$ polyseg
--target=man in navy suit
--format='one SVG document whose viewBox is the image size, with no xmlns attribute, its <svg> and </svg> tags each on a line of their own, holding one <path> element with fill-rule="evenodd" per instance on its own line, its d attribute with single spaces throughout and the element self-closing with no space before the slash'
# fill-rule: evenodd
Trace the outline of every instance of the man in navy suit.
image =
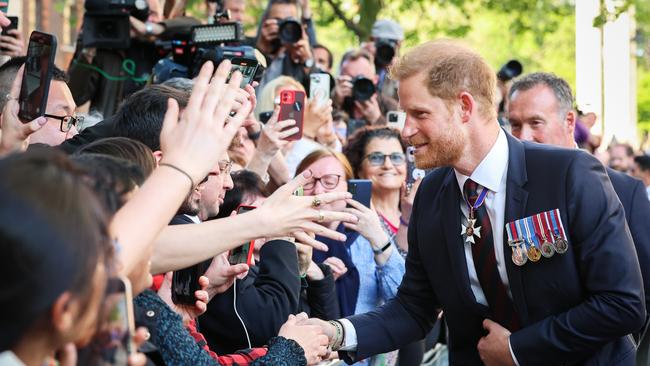
<svg viewBox="0 0 650 366">
<path fill-rule="evenodd" d="M 348 362 L 398 348 L 428 334 L 439 308 L 444 311 L 448 326 L 450 363 L 456 365 L 557 365 L 561 364 L 604 365 L 633 365 L 636 345 L 629 334 L 639 331 L 646 318 L 641 271 L 623 209 L 602 165 L 593 157 L 577 149 L 560 149 L 518 141 L 499 127 L 494 107 L 495 73 L 478 54 L 451 41 L 434 41 L 418 46 L 402 57 L 390 71 L 399 82 L 400 105 L 407 115 L 403 135 L 415 149 L 416 164 L 423 169 L 438 167 L 425 178 L 416 195 L 408 231 L 409 251 L 406 262 L 406 272 L 396 297 L 373 312 L 331 322 L 310 321 L 321 325 L 330 337 L 332 344 Z M 506 234 L 506 224 L 554 211 L 553 228 L 563 235 L 543 238 L 554 242 L 558 252 L 548 259 L 533 255 L 523 264 L 519 244 Z"/>
<path fill-rule="evenodd" d="M 570 87 L 566 81 L 552 74 L 539 72 L 526 75 L 518 79 L 512 86 L 509 93 L 508 116 L 512 129 L 512 134 L 520 140 L 529 141 L 569 148 L 577 148 L 574 136 L 577 115 L 573 108 L 573 97 Z M 643 183 L 637 179 L 607 167 L 607 172 L 616 193 L 624 208 L 627 223 L 632 236 L 640 264 L 644 284 L 646 309 L 650 303 L 650 206 Z M 648 353 L 647 344 L 638 352 Z"/>
</svg>

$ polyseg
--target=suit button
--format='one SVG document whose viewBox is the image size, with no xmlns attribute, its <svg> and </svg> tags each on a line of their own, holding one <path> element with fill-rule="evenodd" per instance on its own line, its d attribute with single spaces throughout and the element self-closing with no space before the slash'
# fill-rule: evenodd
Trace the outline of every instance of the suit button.
<svg viewBox="0 0 650 366">
<path fill-rule="evenodd" d="M 156 314 L 155 313 L 153 310 L 150 310 L 146 312 L 146 316 L 151 318 L 152 317 Z"/>
</svg>

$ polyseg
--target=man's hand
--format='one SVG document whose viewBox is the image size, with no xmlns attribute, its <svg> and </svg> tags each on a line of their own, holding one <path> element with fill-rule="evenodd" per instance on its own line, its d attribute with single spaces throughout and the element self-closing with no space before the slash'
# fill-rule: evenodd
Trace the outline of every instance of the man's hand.
<svg viewBox="0 0 650 366">
<path fill-rule="evenodd" d="M 204 276 L 208 278 L 209 284 L 206 289 L 210 299 L 217 295 L 226 291 L 232 286 L 237 276 L 246 273 L 249 269 L 246 264 L 241 264 L 231 265 L 228 260 L 228 253 L 223 253 L 214 257 Z"/>
<path fill-rule="evenodd" d="M 313 59 L 313 58 L 308 38 L 306 34 L 303 29 L 303 37 L 299 41 L 294 44 L 287 46 L 288 51 L 293 62 L 298 65 L 303 65 L 308 60 Z"/>
<path fill-rule="evenodd" d="M 381 110 L 378 103 L 377 99 L 377 95 L 375 94 L 368 100 L 362 102 L 358 101 L 355 101 L 355 106 L 361 113 L 364 119 L 369 122 L 370 125 L 374 124 L 378 121 L 381 116 Z"/>
<path fill-rule="evenodd" d="M 480 357 L 486 366 L 515 366 L 515 365 L 510 352 L 509 341 L 510 331 L 499 324 L 489 319 L 485 319 L 483 322 L 483 327 L 488 333 L 487 335 L 481 338 L 477 346 Z"/>
<path fill-rule="evenodd" d="M 1 54 L 6 55 L 12 57 L 24 56 L 26 54 L 24 41 L 23 41 L 21 32 L 16 29 L 12 29 L 7 32 L 8 35 L 0 35 L 0 49 L 2 49 Z"/>
<path fill-rule="evenodd" d="M 290 314 L 286 323 L 281 328 L 278 335 L 295 341 L 303 348 L 308 365 L 315 365 L 329 355 L 328 345 L 330 338 L 323 331 L 323 327 L 317 324 L 309 324 L 310 320 L 305 313 L 301 313 L 295 316 Z"/>
<path fill-rule="evenodd" d="M 37 131 L 47 123 L 46 117 L 39 117 L 28 123 L 21 122 L 18 116 L 19 110 L 19 105 L 18 100 L 20 93 L 22 78 L 24 70 L 24 65 L 19 70 L 12 85 L 10 93 L 5 96 L 0 96 L 8 99 L 4 108 L 0 122 L 0 128 L 1 132 L 0 141 L 0 156 L 13 152 L 26 149 L 31 134 Z"/>
<path fill-rule="evenodd" d="M 339 76 L 335 85 L 334 94 L 334 101 L 337 106 L 341 107 L 345 98 L 352 96 L 352 89 L 353 85 L 351 76 L 346 75 Z"/>
<path fill-rule="evenodd" d="M 333 126 L 332 111 L 333 110 L 331 101 L 322 104 L 315 101 L 309 101 L 306 103 L 303 127 L 303 135 L 312 139 L 316 139 L 318 131 L 329 124 Z"/>
<path fill-rule="evenodd" d="M 333 277 L 335 281 L 342 276 L 347 272 L 347 268 L 343 261 L 340 258 L 336 257 L 330 257 L 323 261 L 323 265 L 324 264 L 329 266 L 331 271 L 332 271 Z"/>
<path fill-rule="evenodd" d="M 257 147 L 258 152 L 271 160 L 277 153 L 277 152 L 288 144 L 286 138 L 299 132 L 299 128 L 295 126 L 297 121 L 291 120 L 278 121 L 280 107 L 276 107 L 273 114 L 262 130 Z"/>
<path fill-rule="evenodd" d="M 195 295 L 196 301 L 194 305 L 182 305 L 173 303 L 171 294 L 172 288 L 172 280 L 173 272 L 169 272 L 165 274 L 163 283 L 158 291 L 158 295 L 168 306 L 182 317 L 184 325 L 190 321 L 195 319 L 207 310 L 207 304 L 209 301 L 209 295 L 205 290 L 209 285 L 209 280 L 204 276 L 199 277 L 199 285 L 201 286 L 201 290 L 196 290 Z"/>
</svg>

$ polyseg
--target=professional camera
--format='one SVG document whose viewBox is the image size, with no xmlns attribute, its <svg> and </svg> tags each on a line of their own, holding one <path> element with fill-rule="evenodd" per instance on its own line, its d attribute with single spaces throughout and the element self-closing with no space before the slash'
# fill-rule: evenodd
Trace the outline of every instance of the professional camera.
<svg viewBox="0 0 650 366">
<path fill-rule="evenodd" d="M 502 81 L 506 82 L 520 75 L 523 71 L 523 66 L 518 60 L 514 60 L 514 59 L 509 61 L 501 67 L 497 74 L 497 78 Z"/>
<path fill-rule="evenodd" d="M 380 68 L 388 66 L 392 61 L 394 57 L 396 52 L 396 48 L 398 41 L 390 39 L 375 39 L 375 48 L 376 52 L 375 57 L 375 64 Z"/>
<path fill-rule="evenodd" d="M 82 43 L 85 48 L 89 47 L 109 49 L 126 49 L 130 47 L 130 27 L 129 15 L 145 22 L 149 15 L 149 9 L 146 0 L 85 0 L 85 10 L 82 33 L 83 33 Z"/>
<path fill-rule="evenodd" d="M 296 43 L 301 40 L 303 35 L 303 31 L 302 26 L 300 22 L 292 18 L 288 18 L 280 21 L 279 24 L 279 37 L 280 41 L 284 44 L 292 44 Z"/>
<path fill-rule="evenodd" d="M 352 84 L 353 82 L 352 93 L 353 99 L 359 101 L 366 101 L 370 99 L 375 93 L 376 89 L 374 83 L 369 79 L 362 76 L 358 76 L 353 79 Z"/>
</svg>

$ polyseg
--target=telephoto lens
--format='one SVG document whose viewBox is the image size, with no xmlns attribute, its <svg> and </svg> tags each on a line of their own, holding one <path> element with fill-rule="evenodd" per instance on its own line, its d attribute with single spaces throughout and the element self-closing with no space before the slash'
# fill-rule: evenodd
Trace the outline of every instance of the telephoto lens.
<svg viewBox="0 0 650 366">
<path fill-rule="evenodd" d="M 288 18 L 280 21 L 279 26 L 279 38 L 283 44 L 293 44 L 298 42 L 302 37 L 302 27 L 300 23 L 294 19 Z"/>
<path fill-rule="evenodd" d="M 376 90 L 373 82 L 369 79 L 362 76 L 358 76 L 353 79 L 353 83 L 352 94 L 354 99 L 358 101 L 364 101 L 368 100 L 372 97 Z"/>
<path fill-rule="evenodd" d="M 378 66 L 383 67 L 390 65 L 395 55 L 395 49 L 398 41 L 387 39 L 378 39 L 375 43 L 376 54 L 375 55 L 375 61 Z"/>
</svg>

